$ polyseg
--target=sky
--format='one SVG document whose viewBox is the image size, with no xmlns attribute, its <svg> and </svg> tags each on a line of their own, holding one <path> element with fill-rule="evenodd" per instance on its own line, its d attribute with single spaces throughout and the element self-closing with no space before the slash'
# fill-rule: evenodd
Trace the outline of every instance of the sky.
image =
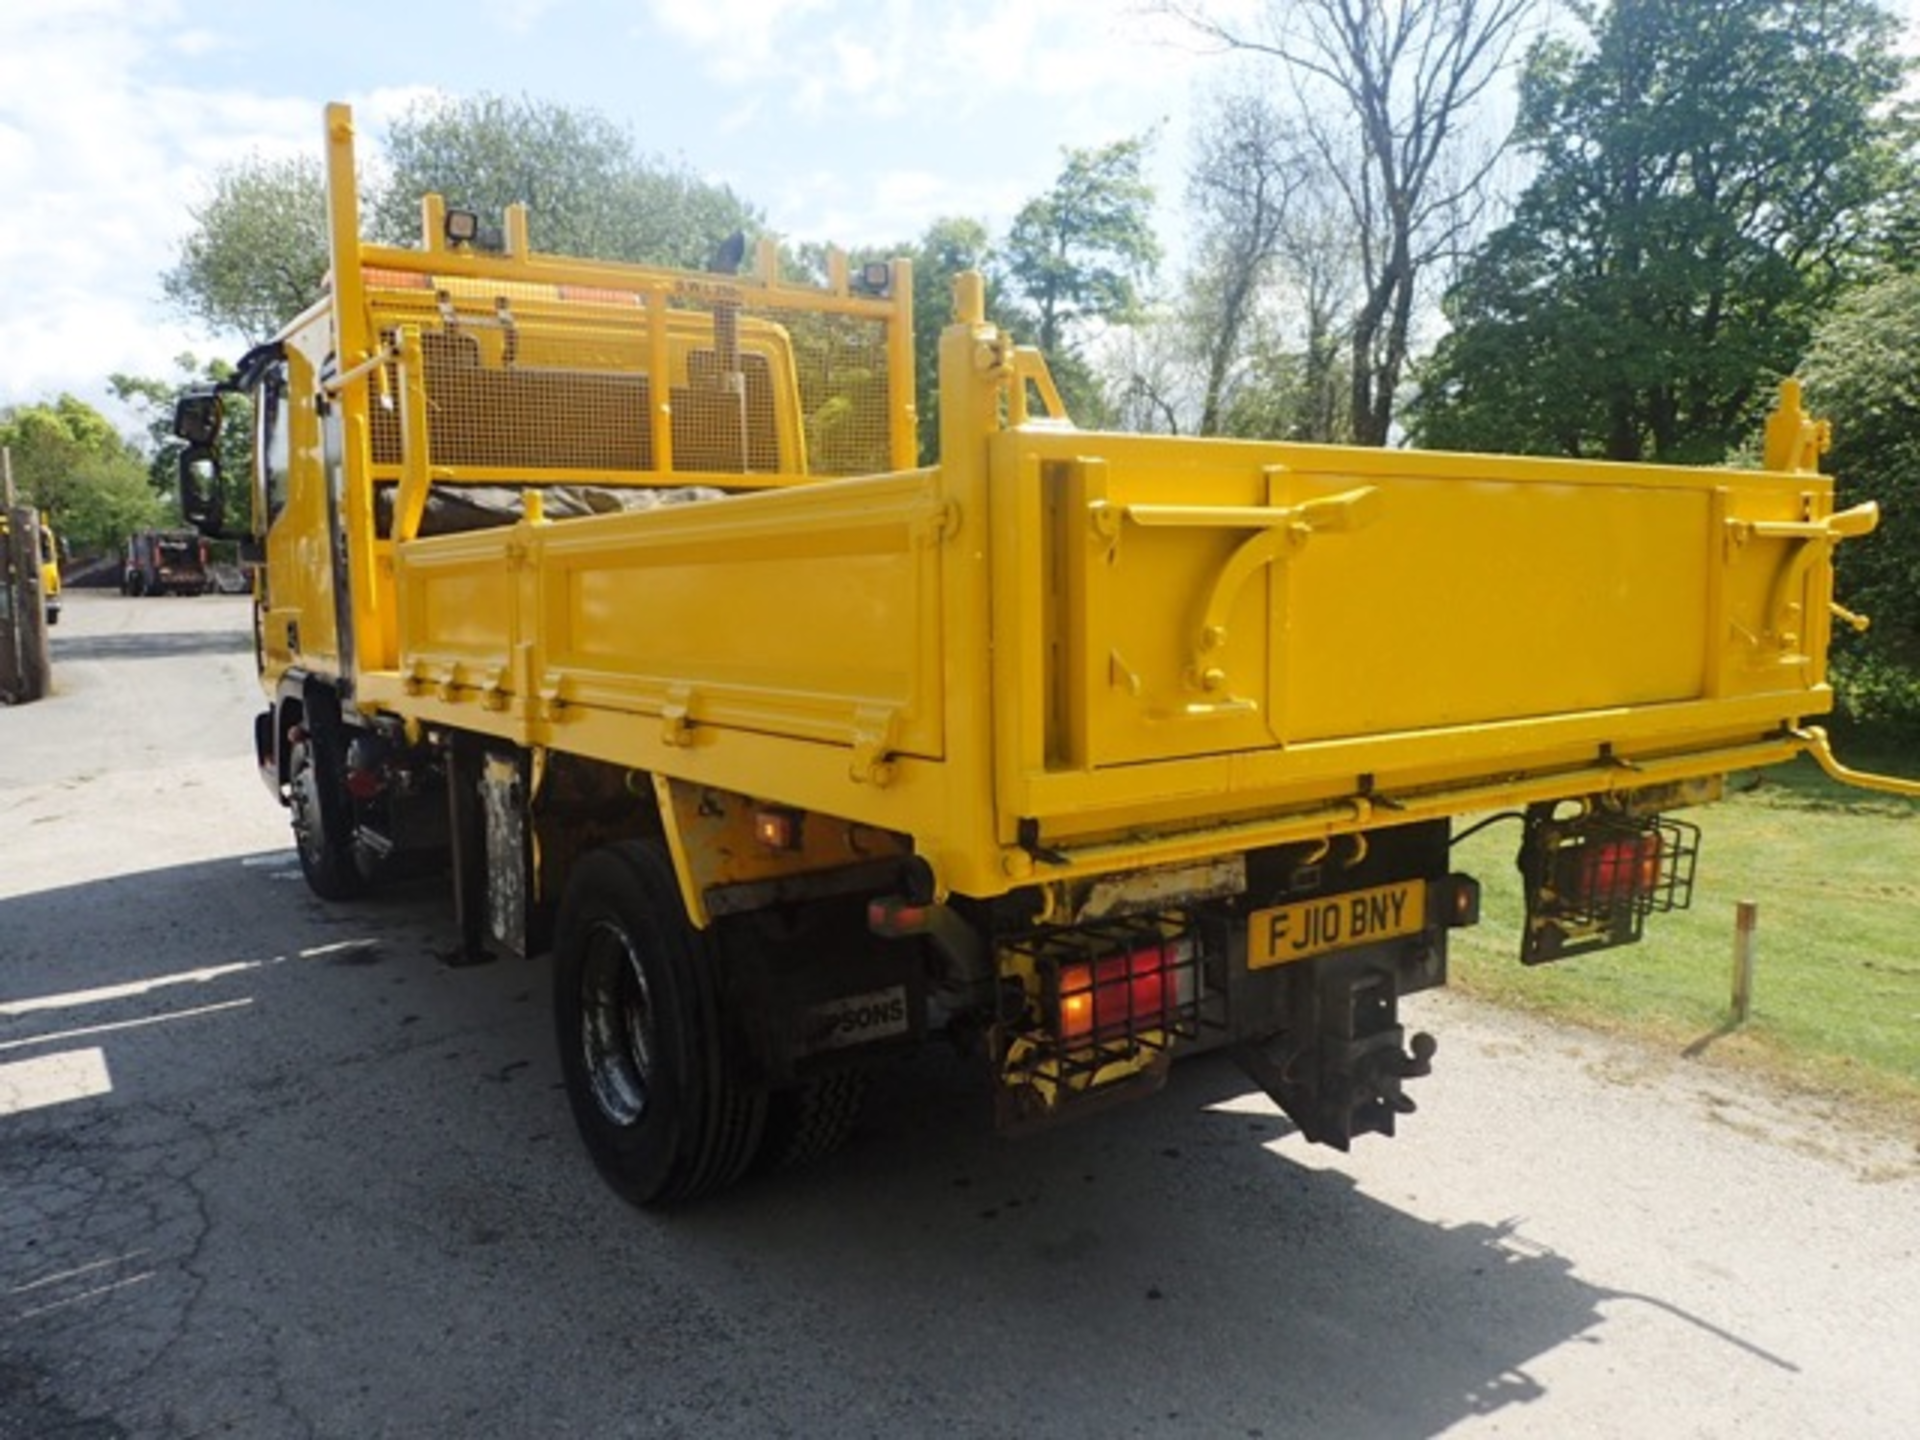
<svg viewBox="0 0 1920 1440">
<path fill-rule="evenodd" d="M 469 0 L 461 5 L 355 1 L 222 7 L 168 0 L 0 0 L 0 408 L 74 393 L 110 412 L 104 377 L 116 371 L 173 378 L 176 354 L 237 355 L 240 338 L 207 336 L 168 308 L 159 287 L 215 169 L 248 156 L 319 155 L 324 104 L 352 103 L 361 135 L 379 136 L 387 119 L 432 93 L 532 96 L 598 111 L 629 132 L 641 151 L 683 163 L 760 207 L 777 234 L 853 245 L 911 240 L 939 215 L 975 215 L 1000 233 L 1022 202 L 1050 186 L 1065 146 L 1096 146 L 1162 124 L 1157 163 L 1176 192 L 1194 74 L 1211 61 L 1128 0 L 669 0 Z"/>
<path fill-rule="evenodd" d="M 1153 163 L 1163 241 L 1177 246 L 1188 116 L 1198 89 L 1223 79 L 1225 62 L 1135 0 L 492 0 L 218 7 L 173 0 L 0 0 L 0 408 L 74 393 L 131 426 L 108 400 L 105 376 L 117 372 L 173 378 L 175 355 L 236 356 L 242 337 L 205 335 L 168 308 L 159 287 L 214 171 L 249 156 L 319 155 L 323 105 L 334 99 L 353 104 L 360 133 L 376 137 L 409 104 L 437 93 L 522 95 L 598 111 L 629 132 L 640 150 L 682 163 L 760 207 L 777 234 L 850 246 L 911 240 L 939 215 L 973 215 L 1001 234 L 1019 205 L 1050 186 L 1066 146 L 1094 146 L 1159 127 Z M 1895 0 L 1910 15 L 1920 0 Z"/>
</svg>

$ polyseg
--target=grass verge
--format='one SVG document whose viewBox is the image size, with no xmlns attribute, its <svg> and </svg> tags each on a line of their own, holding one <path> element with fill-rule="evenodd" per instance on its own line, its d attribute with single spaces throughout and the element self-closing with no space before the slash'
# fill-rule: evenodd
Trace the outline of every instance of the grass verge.
<svg viewBox="0 0 1920 1440">
<path fill-rule="evenodd" d="M 1529 969 L 1517 963 L 1523 908 L 1517 871 L 1518 823 L 1497 823 L 1457 845 L 1454 866 L 1482 879 L 1482 925 L 1453 937 L 1450 971 L 1455 989 L 1489 1000 L 1600 1029 L 1634 1034 L 1661 1046 L 1766 1076 L 1779 1083 L 1854 1103 L 1910 1134 L 1920 1134 L 1920 803 L 1838 786 L 1805 760 L 1766 773 L 1756 788 L 1686 816 L 1704 830 L 1692 909 L 1651 918 L 1641 944 Z M 1731 1023 L 1734 912 L 1741 899 L 1758 902 L 1757 956 L 1750 1020 L 1736 1030 Z M 1878 768 L 1912 770 L 1915 757 L 1881 757 Z"/>
</svg>

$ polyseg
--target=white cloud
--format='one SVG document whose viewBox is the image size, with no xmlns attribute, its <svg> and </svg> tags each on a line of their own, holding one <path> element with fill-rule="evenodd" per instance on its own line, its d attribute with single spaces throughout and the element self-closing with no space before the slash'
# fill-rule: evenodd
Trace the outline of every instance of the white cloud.
<svg viewBox="0 0 1920 1440">
<path fill-rule="evenodd" d="M 531 33 L 558 5 L 560 0 L 488 0 L 484 10 L 495 25 L 510 34 L 521 35 Z"/>
<path fill-rule="evenodd" d="M 96 399 L 110 370 L 135 368 L 166 373 L 187 332 L 165 333 L 154 312 L 155 254 L 169 254 L 183 223 L 175 138 L 206 123 L 199 109 L 149 85 L 142 70 L 150 57 L 174 54 L 165 40 L 179 13 L 171 4 L 81 3 L 8 8 L 0 22 L 0 181 L 7 197 L 5 226 L 0 226 L 0 404 L 33 401 L 65 389 Z"/>
<path fill-rule="evenodd" d="M 705 53 L 711 74 L 726 84 L 750 84 L 792 74 L 796 26 L 808 16 L 836 9 L 831 0 L 704 0 L 692 5 L 683 0 L 649 0 L 646 6 L 655 27 Z"/>
<path fill-rule="evenodd" d="M 114 372 L 171 376 L 174 357 L 188 348 L 205 357 L 235 348 L 233 337 L 215 338 L 171 312 L 160 294 L 159 275 L 172 264 L 213 171 L 257 154 L 268 158 L 319 153 L 321 103 L 304 95 L 192 86 L 208 57 L 233 48 L 227 35 L 185 25 L 181 5 L 144 0 L 128 4 L 95 1 L 0 8 L 0 196 L 5 196 L 5 223 L 0 225 L 0 408 L 72 392 L 112 414 L 104 377 Z M 359 96 L 357 115 L 363 128 L 379 125 L 427 90 L 403 86 Z"/>
<path fill-rule="evenodd" d="M 953 120 L 1037 97 L 1079 97 L 1107 104 L 1144 86 L 1179 87 L 1197 56 L 1191 47 L 1171 43 L 1183 33 L 1172 21 L 1108 0 L 987 0 L 960 8 L 925 0 L 880 0 L 866 5 L 838 5 L 825 0 L 717 0 L 694 6 L 680 0 L 652 0 L 648 7 L 655 26 L 700 54 L 710 78 L 721 85 L 787 94 L 792 111 L 810 118 L 902 115 L 916 110 Z"/>
<path fill-rule="evenodd" d="M 787 174 L 777 192 L 768 197 L 768 211 L 788 239 L 854 246 L 912 242 L 934 221 L 945 216 L 1010 217 L 1029 196 L 1029 188 L 1016 178 L 957 184 L 951 176 L 922 169 L 888 169 L 862 174 L 852 183 L 844 170 L 823 168 Z M 798 221 L 781 219 L 795 216 L 804 217 Z"/>
</svg>

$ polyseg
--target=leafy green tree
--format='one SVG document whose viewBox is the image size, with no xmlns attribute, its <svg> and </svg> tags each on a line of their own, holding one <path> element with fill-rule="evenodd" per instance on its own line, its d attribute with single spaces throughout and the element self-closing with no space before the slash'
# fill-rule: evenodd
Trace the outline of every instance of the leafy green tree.
<svg viewBox="0 0 1920 1440">
<path fill-rule="evenodd" d="M 1889 192 L 1905 184 L 1887 110 L 1906 73 L 1891 16 L 1865 0 L 1617 0 L 1603 7 L 1581 7 L 1589 43 L 1544 42 L 1532 52 L 1521 90 L 1521 139 L 1540 167 L 1509 223 L 1491 237 L 1445 300 L 1453 329 L 1426 370 L 1414 433 L 1427 446 L 1714 462 L 1751 429 L 1779 377 L 1793 368 L 1822 310 L 1867 261 Z"/>
<path fill-rule="evenodd" d="M 940 334 L 954 320 L 953 281 L 961 272 L 989 270 L 993 254 L 987 228 L 974 218 L 949 216 L 932 221 L 918 242 L 904 251 L 913 263 L 917 421 L 920 457 L 925 464 L 938 455 L 939 395 L 938 359 Z M 1002 297 L 990 289 L 987 300 L 991 318 L 1002 318 Z"/>
<path fill-rule="evenodd" d="M 162 292 L 181 312 L 215 330 L 255 341 L 267 338 L 320 295 L 329 262 L 322 165 L 315 155 L 278 160 L 255 156 L 214 172 L 208 198 L 188 208 L 194 224 L 181 242 L 176 263 L 161 276 Z"/>
<path fill-rule="evenodd" d="M 1150 277 L 1161 251 L 1150 224 L 1153 190 L 1141 174 L 1148 138 L 1138 136 L 1095 149 L 1066 149 L 1064 166 L 1051 189 L 1029 201 L 1017 214 L 999 258 L 1006 310 L 1015 328 L 1044 353 L 1071 411 L 1085 419 L 1098 419 L 1101 410 L 1098 387 L 1080 345 L 1090 325 L 1132 320 L 1140 311 L 1139 287 Z"/>
<path fill-rule="evenodd" d="M 148 485 L 143 458 L 97 410 L 67 393 L 53 402 L 11 407 L 0 412 L 0 445 L 8 448 L 19 499 L 44 511 L 55 530 L 78 549 L 116 550 L 129 529 L 153 523 L 164 507 Z"/>
<path fill-rule="evenodd" d="M 1840 600 L 1851 608 L 1873 616 L 1872 630 L 1841 648 L 1838 684 L 1851 712 L 1867 718 L 1898 719 L 1920 734 L 1920 274 L 1897 274 L 1847 295 L 1821 324 L 1802 368 L 1811 408 L 1833 421 L 1834 445 L 1826 465 L 1837 477 L 1841 504 L 1872 498 L 1881 504 L 1882 522 L 1874 534 L 1843 546 L 1838 558 Z"/>
<path fill-rule="evenodd" d="M 735 231 L 760 229 L 760 214 L 725 187 L 704 182 L 683 166 L 638 156 L 626 133 L 595 112 L 525 98 L 515 101 L 485 95 L 418 104 L 391 125 L 384 147 L 386 181 L 362 196 L 366 231 L 392 244 L 418 244 L 421 194 L 435 191 L 497 229 L 510 202 L 528 205 L 531 242 L 546 251 L 704 268 L 718 243 Z M 214 172 L 208 198 L 189 208 L 193 223 L 161 281 L 163 295 L 181 312 L 220 332 L 255 342 L 270 336 L 319 296 L 329 264 L 323 163 L 317 154 L 280 161 L 254 157 Z"/>
<path fill-rule="evenodd" d="M 112 394 L 142 417 L 148 439 L 148 483 L 168 504 L 170 510 L 177 510 L 177 462 L 181 444 L 172 432 L 175 403 L 185 390 L 218 383 L 233 374 L 233 365 L 219 358 L 205 361 L 188 352 L 175 357 L 176 375 L 170 379 L 115 373 L 107 379 Z M 229 393 L 224 399 L 225 420 L 220 443 L 222 468 L 231 476 L 244 476 L 250 463 L 250 402 L 246 397 Z"/>
<path fill-rule="evenodd" d="M 389 179 L 372 203 L 371 231 L 392 243 L 415 243 L 419 234 L 419 197 L 430 191 L 477 213 L 484 225 L 498 226 L 509 203 L 526 204 L 531 243 L 541 251 L 705 269 L 717 245 L 736 230 L 753 232 L 764 227 L 760 214 L 726 187 L 706 182 L 682 165 L 639 155 L 628 133 L 597 112 L 535 99 L 481 95 L 418 102 L 391 124 L 386 139 Z"/>
<path fill-rule="evenodd" d="M 136 531 L 178 522 L 176 510 L 152 491 L 137 460 L 115 460 L 96 455 L 84 457 L 74 473 L 74 489 L 56 528 L 77 552 L 99 555 L 119 554 L 127 537 Z"/>
</svg>

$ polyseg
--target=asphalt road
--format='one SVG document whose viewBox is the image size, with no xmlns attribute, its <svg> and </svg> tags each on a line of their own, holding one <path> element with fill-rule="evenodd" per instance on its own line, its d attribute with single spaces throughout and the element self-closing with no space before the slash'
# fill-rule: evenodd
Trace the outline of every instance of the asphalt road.
<svg viewBox="0 0 1920 1440">
<path fill-rule="evenodd" d="M 984 1087 L 967 1067 L 934 1053 L 890 1073 L 846 1154 L 665 1219 L 629 1210 L 599 1183 L 571 1133 L 548 1027 L 543 963 L 451 969 L 448 909 L 431 887 L 336 907 L 309 896 L 249 756 L 253 683 L 244 599 L 141 600 L 77 591 L 53 637 L 56 695 L 0 714 L 0 1437 L 1196 1436 L 1911 1437 L 1920 1426 L 1920 1152 L 1913 1137 L 1864 1136 L 1820 1100 L 1762 1096 L 1700 1063 L 1523 1022 L 1446 996 L 1421 998 L 1414 1019 L 1441 1037 L 1439 1059 L 1399 1140 L 1363 1142 L 1351 1157 L 1312 1149 L 1228 1065 L 1194 1062 L 1156 1099 L 1020 1143 L 991 1136 Z"/>
</svg>

